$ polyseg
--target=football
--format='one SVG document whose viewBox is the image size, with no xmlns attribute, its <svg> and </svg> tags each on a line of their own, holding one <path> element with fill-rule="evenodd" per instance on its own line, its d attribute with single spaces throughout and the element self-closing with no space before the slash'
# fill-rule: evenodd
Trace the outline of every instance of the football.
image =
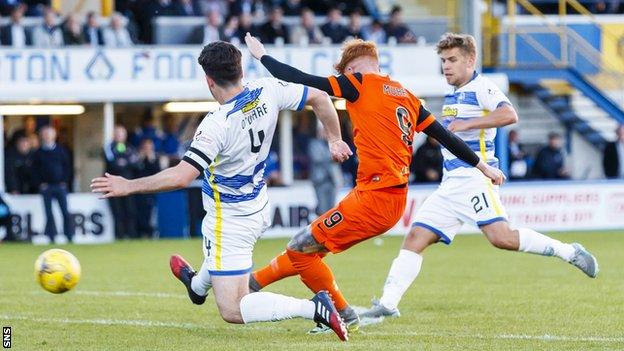
<svg viewBox="0 0 624 351">
<path fill-rule="evenodd" d="M 35 263 L 35 279 L 44 289 L 52 293 L 57 294 L 68 291 L 75 287 L 81 276 L 81 267 L 77 258 L 68 251 L 60 249 L 51 249 L 42 253 L 37 259 Z"/>
</svg>

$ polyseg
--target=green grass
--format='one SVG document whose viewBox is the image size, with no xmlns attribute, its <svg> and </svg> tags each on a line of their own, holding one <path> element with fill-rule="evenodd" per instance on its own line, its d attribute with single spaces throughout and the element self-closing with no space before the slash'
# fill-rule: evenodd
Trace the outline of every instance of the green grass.
<svg viewBox="0 0 624 351">
<path fill-rule="evenodd" d="M 573 267 L 556 259 L 501 251 L 493 248 L 480 236 L 459 236 L 451 247 L 436 245 L 426 253 L 422 272 L 400 305 L 402 317 L 362 328 L 348 343 L 340 343 L 333 334 L 311 336 L 304 333 L 314 324 L 305 320 L 293 320 L 277 323 L 262 323 L 243 326 L 227 324 L 220 319 L 212 299 L 202 306 L 194 306 L 187 300 L 184 289 L 169 273 L 168 258 L 171 253 L 181 253 L 197 266 L 202 260 L 200 241 L 137 241 L 98 246 L 67 246 L 81 261 L 83 272 L 82 280 L 74 290 L 60 295 L 48 294 L 34 283 L 33 265 L 36 258 L 46 247 L 17 244 L 0 244 L 0 325 L 13 327 L 13 350 L 279 350 L 312 350 L 331 349 L 366 350 L 624 350 L 624 274 L 622 252 L 624 232 L 555 234 L 560 241 L 580 241 L 599 258 L 602 271 L 596 280 L 589 279 Z M 368 305 L 371 297 L 380 293 L 388 268 L 398 249 L 402 238 L 386 237 L 381 245 L 366 242 L 345 253 L 327 258 L 347 299 L 354 305 Z M 255 254 L 256 267 L 261 266 L 284 248 L 286 240 L 263 240 L 258 243 Z M 308 298 L 312 295 L 296 277 L 272 285 L 268 290 Z M 147 293 L 143 296 L 125 293 Z"/>
</svg>

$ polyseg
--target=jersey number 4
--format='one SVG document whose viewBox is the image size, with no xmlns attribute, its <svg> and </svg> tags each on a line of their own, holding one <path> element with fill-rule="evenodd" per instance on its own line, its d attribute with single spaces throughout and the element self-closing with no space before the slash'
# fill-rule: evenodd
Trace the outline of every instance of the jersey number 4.
<svg viewBox="0 0 624 351">
<path fill-rule="evenodd" d="M 259 141 L 258 145 L 256 145 L 256 143 L 253 130 L 251 128 L 248 130 L 251 143 L 251 152 L 254 153 L 259 153 L 260 150 L 263 142 L 265 138 L 265 134 L 263 130 L 261 130 L 257 133 Z"/>
</svg>

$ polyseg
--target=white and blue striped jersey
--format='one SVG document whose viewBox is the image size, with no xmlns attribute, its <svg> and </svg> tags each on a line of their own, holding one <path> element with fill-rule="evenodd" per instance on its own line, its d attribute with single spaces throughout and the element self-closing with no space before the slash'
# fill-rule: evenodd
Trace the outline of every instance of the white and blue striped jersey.
<svg viewBox="0 0 624 351">
<path fill-rule="evenodd" d="M 221 211 L 235 215 L 247 215 L 262 210 L 267 204 L 268 198 L 263 177 L 265 161 L 268 156 L 278 117 L 280 110 L 300 110 L 304 107 L 307 96 L 308 88 L 302 85 L 284 82 L 273 78 L 263 78 L 248 83 L 242 92 L 224 104 L 216 111 L 207 115 L 199 125 L 189 149 L 182 158 L 204 173 L 203 190 L 204 207 L 208 213 L 215 213 L 219 216 Z"/>
<path fill-rule="evenodd" d="M 504 104 L 511 104 L 509 100 L 493 82 L 475 72 L 470 82 L 458 89 L 448 92 L 445 96 L 442 114 L 442 124 L 446 127 L 453 121 L 457 119 L 467 120 L 482 117 Z M 469 130 L 455 133 L 456 135 L 466 142 L 471 149 L 483 160 L 493 166 L 498 166 L 498 161 L 495 155 L 494 139 L 497 131 L 496 127 L 485 129 Z M 445 178 L 451 176 L 465 176 L 473 174 L 471 170 L 471 166 L 457 158 L 448 149 L 442 148 L 442 152 L 444 160 L 444 170 Z"/>
</svg>

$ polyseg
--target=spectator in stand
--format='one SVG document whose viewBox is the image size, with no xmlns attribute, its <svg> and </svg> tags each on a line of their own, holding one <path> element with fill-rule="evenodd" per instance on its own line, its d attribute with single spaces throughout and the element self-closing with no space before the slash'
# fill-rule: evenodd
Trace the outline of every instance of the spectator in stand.
<svg viewBox="0 0 624 351">
<path fill-rule="evenodd" d="M 413 32 L 407 27 L 403 21 L 402 14 L 402 8 L 397 5 L 392 8 L 390 15 L 390 19 L 385 29 L 387 38 L 394 37 L 398 43 L 413 43 L 417 42 L 417 39 Z"/>
<path fill-rule="evenodd" d="M 260 27 L 260 31 L 263 42 L 269 44 L 274 44 L 281 41 L 282 43 L 286 44 L 290 43 L 289 29 L 283 22 L 283 13 L 282 9 L 278 7 L 271 8 L 269 19 L 267 22 Z"/>
<path fill-rule="evenodd" d="M 44 21 L 43 25 L 35 27 L 33 31 L 33 45 L 40 48 L 59 47 L 64 45 L 62 29 L 58 26 L 58 15 L 50 8 L 46 8 L 44 11 Z"/>
<path fill-rule="evenodd" d="M 42 17 L 47 7 L 51 6 L 51 0 L 19 0 L 19 2 L 25 4 L 27 7 L 25 14 L 25 16 L 30 17 Z"/>
<path fill-rule="evenodd" d="M 264 178 L 266 182 L 267 186 L 284 186 L 283 180 L 281 176 L 279 160 L 278 154 L 275 150 L 271 150 L 266 160 L 265 161 Z"/>
<path fill-rule="evenodd" d="M 151 113 L 151 109 L 146 109 L 143 118 L 141 126 L 135 130 L 130 139 L 130 144 L 136 149 L 139 147 L 142 140 L 148 138 L 152 140 L 154 144 L 156 152 L 159 153 L 162 151 L 162 141 L 163 137 L 162 133 L 155 125 L 155 120 Z"/>
<path fill-rule="evenodd" d="M 223 39 L 223 32 L 221 26 L 221 16 L 219 12 L 213 10 L 205 16 L 205 24 L 194 31 L 191 36 L 191 44 L 201 44 L 206 45 L 212 42 L 218 41 Z"/>
<path fill-rule="evenodd" d="M 286 16 L 296 16 L 300 15 L 303 9 L 302 5 L 301 0 L 283 0 L 282 3 L 281 7 L 283 8 L 285 17 Z"/>
<path fill-rule="evenodd" d="M 240 16 L 243 14 L 249 15 L 253 17 L 255 13 L 264 12 L 264 5 L 261 0 L 229 0 L 229 9 L 228 14 L 234 16 Z M 244 40 L 240 41 L 244 43 Z"/>
<path fill-rule="evenodd" d="M 155 194 L 136 194 L 137 220 L 138 237 L 152 238 L 154 232 L 154 228 L 152 224 L 152 217 L 155 204 Z M 144 139 L 141 143 L 139 150 L 138 159 L 136 166 L 135 178 L 150 176 L 156 174 L 161 170 L 159 164 L 154 148 L 154 145 L 151 139 Z"/>
<path fill-rule="evenodd" d="M 349 22 L 347 28 L 350 37 L 355 38 L 363 38 L 363 34 L 361 20 L 361 10 L 357 9 L 350 14 L 349 18 Z"/>
<path fill-rule="evenodd" d="M 239 15 L 239 24 L 236 36 L 243 45 L 245 42 L 245 36 L 247 32 L 257 37 L 260 36 L 259 29 L 253 23 L 253 18 L 251 14 L 247 13 L 242 13 L 244 14 Z"/>
<path fill-rule="evenodd" d="M 0 45 L 11 46 L 14 48 L 21 48 L 32 45 L 32 38 L 31 31 L 22 24 L 25 8 L 23 5 L 14 8 L 11 13 L 11 22 L 8 24 L 0 28 Z"/>
<path fill-rule="evenodd" d="M 9 143 L 9 147 L 14 146 L 17 140 L 21 137 L 26 137 L 30 144 L 32 150 L 35 150 L 39 148 L 39 138 L 37 134 L 37 123 L 35 117 L 31 116 L 23 118 L 23 127 L 13 133 L 12 137 Z"/>
<path fill-rule="evenodd" d="M 624 125 L 619 125 L 616 131 L 616 140 L 607 144 L 604 151 L 603 164 L 605 176 L 612 179 L 624 179 Z"/>
<path fill-rule="evenodd" d="M 526 178 L 528 172 L 528 168 L 527 155 L 523 150 L 522 146 L 519 141 L 519 133 L 515 130 L 511 130 L 508 135 L 508 151 L 509 163 L 508 167 L 509 171 L 509 176 L 510 180 L 518 179 L 522 179 Z"/>
<path fill-rule="evenodd" d="M 558 133 L 552 132 L 548 134 L 548 145 L 541 149 L 538 153 L 532 171 L 534 178 L 541 179 L 569 179 L 569 173 L 565 167 L 564 162 L 564 154 L 562 150 L 563 141 L 561 136 Z"/>
<path fill-rule="evenodd" d="M 143 43 L 154 43 L 153 31 L 153 27 L 152 23 L 155 17 L 164 16 L 171 16 L 175 15 L 174 11 L 173 0 L 146 0 L 145 6 L 141 6 L 139 11 L 135 12 L 137 24 L 140 29 L 139 41 Z"/>
<path fill-rule="evenodd" d="M 334 7 L 329 10 L 327 17 L 327 21 L 321 28 L 322 33 L 323 31 L 324 36 L 330 38 L 331 43 L 337 44 L 341 44 L 349 35 L 347 28 L 342 24 L 342 11 L 338 8 Z"/>
<path fill-rule="evenodd" d="M 191 17 L 196 16 L 202 16 L 203 13 L 199 4 L 198 0 L 176 0 L 173 5 L 173 12 L 175 16 L 187 16 Z"/>
<path fill-rule="evenodd" d="M 21 7 L 25 7 L 23 1 L 19 0 L 0 0 L 0 16 L 7 16 L 11 14 L 16 8 Z"/>
<path fill-rule="evenodd" d="M 316 137 L 310 139 L 308 146 L 308 156 L 310 160 L 310 181 L 312 182 L 315 192 L 317 201 L 316 214 L 320 215 L 326 212 L 335 206 L 337 189 L 342 186 L 342 180 L 340 166 L 332 161 L 324 129 L 320 123 L 318 123 Z"/>
<path fill-rule="evenodd" d="M 180 158 L 178 153 L 180 148 L 179 134 L 178 130 L 178 126 L 175 119 L 171 116 L 165 116 L 163 119 L 164 126 L 164 130 L 162 142 L 162 153 L 166 155 L 169 159 L 169 167 L 173 166 L 179 162 Z"/>
<path fill-rule="evenodd" d="M 300 25 L 294 28 L 291 32 L 291 37 L 290 42 L 294 44 L 306 45 L 309 44 L 322 44 L 324 36 L 319 27 L 315 23 L 315 19 L 314 14 L 309 8 L 305 8 L 301 10 L 300 21 Z"/>
<path fill-rule="evenodd" d="M 114 127 L 113 141 L 104 147 L 104 155 L 106 163 L 106 172 L 117 175 L 130 179 L 134 178 L 134 176 L 138 159 L 133 147 L 127 144 L 127 132 L 124 126 L 118 125 Z M 133 238 L 137 236 L 137 225 L 135 201 L 135 197 L 131 196 L 126 197 L 110 198 L 109 203 L 114 220 L 115 236 L 118 240 L 127 237 Z"/>
<path fill-rule="evenodd" d="M 63 25 L 63 33 L 64 41 L 65 45 L 81 45 L 86 44 L 86 39 L 82 30 L 80 23 L 77 18 L 75 14 L 71 14 L 67 16 L 67 17 Z"/>
<path fill-rule="evenodd" d="M 238 17 L 234 16 L 230 16 L 226 19 L 226 23 L 222 30 L 222 40 L 227 41 L 235 45 L 239 45 L 241 43 L 237 35 L 239 27 L 239 22 Z"/>
<path fill-rule="evenodd" d="M 110 23 L 109 27 L 105 28 L 103 31 L 104 46 L 111 47 L 120 48 L 129 47 L 133 46 L 133 43 L 129 33 L 124 22 L 127 20 L 119 13 L 114 13 L 110 19 Z"/>
<path fill-rule="evenodd" d="M 33 181 L 33 171 L 32 167 L 33 151 L 31 144 L 28 139 L 22 135 L 16 141 L 15 146 L 11 147 L 6 150 L 5 161 L 5 178 L 6 192 L 13 194 L 32 194 L 38 192 Z"/>
<path fill-rule="evenodd" d="M 427 137 L 426 141 L 418 148 L 410 166 L 412 174 L 414 174 L 413 182 L 418 183 L 439 183 L 442 178 L 442 172 L 443 158 L 440 146 L 436 139 L 429 137 Z"/>
<path fill-rule="evenodd" d="M 363 33 L 363 39 L 374 42 L 377 44 L 385 44 L 387 41 L 387 36 L 382 24 L 379 20 L 375 19 L 368 27 L 366 27 Z"/>
<path fill-rule="evenodd" d="M 33 175 L 43 197 L 46 216 L 45 234 L 53 243 L 57 232 L 56 224 L 52 211 L 52 200 L 56 199 L 63 215 L 63 233 L 69 241 L 73 241 L 74 230 L 72 220 L 68 210 L 67 199 L 69 180 L 73 171 L 70 166 L 70 161 L 68 151 L 62 146 L 56 142 L 56 132 L 54 128 L 50 126 L 46 126 L 41 129 L 41 147 L 33 154 Z M 62 239 L 56 243 L 63 243 Z"/>
<path fill-rule="evenodd" d="M 86 22 L 83 29 L 84 36 L 87 44 L 93 46 L 99 46 L 104 44 L 104 40 L 97 15 L 93 12 L 88 12 L 86 18 Z"/>
</svg>

